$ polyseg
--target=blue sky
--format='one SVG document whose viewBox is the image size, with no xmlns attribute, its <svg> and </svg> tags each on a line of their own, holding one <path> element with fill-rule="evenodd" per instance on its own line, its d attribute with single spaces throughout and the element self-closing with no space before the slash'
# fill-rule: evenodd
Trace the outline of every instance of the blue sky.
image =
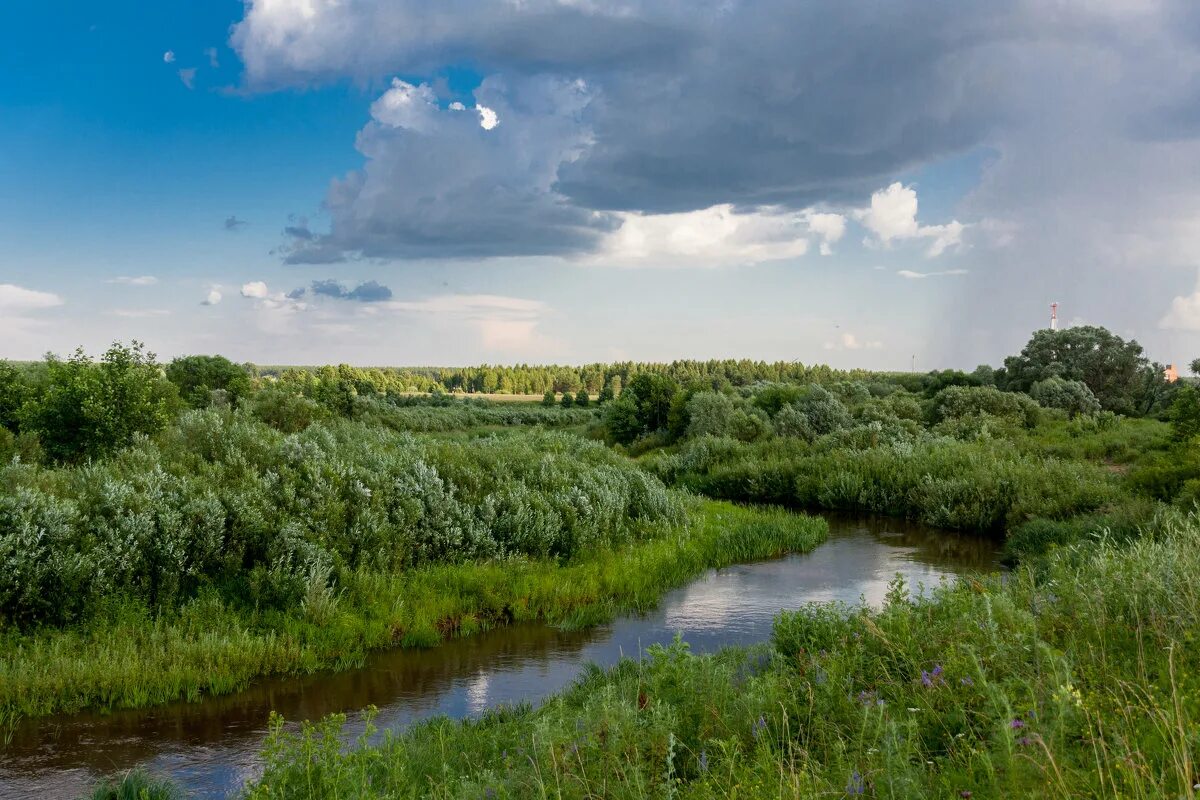
<svg viewBox="0 0 1200 800">
<path fill-rule="evenodd" d="M 899 369 L 992 364 L 1019 347 L 1057 299 L 1067 322 L 1103 324 L 1142 341 L 1157 360 L 1184 362 L 1200 351 L 1200 127 L 1193 67 L 1200 67 L 1200 16 L 1193 4 L 1168 0 L 1065 1 L 1053 16 L 1040 4 L 1005 0 L 971 9 L 957 3 L 640 2 L 583 4 L 541 0 L 523 3 L 254 0 L 204 3 L 9 4 L 0 11 L 0 349 L 0 357 L 25 358 L 136 337 L 163 356 L 212 351 L 262 363 L 460 364 L 484 362 L 749 357 Z"/>
</svg>

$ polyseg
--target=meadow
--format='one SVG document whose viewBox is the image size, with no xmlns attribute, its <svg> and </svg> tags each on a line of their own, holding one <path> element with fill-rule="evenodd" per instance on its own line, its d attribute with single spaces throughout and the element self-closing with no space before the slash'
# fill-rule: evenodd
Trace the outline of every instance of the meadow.
<svg viewBox="0 0 1200 800">
<path fill-rule="evenodd" d="M 0 643 L 0 713 L 6 721 L 63 711 L 139 707 L 235 691 L 259 676 L 354 668 L 375 648 L 436 646 L 443 639 L 523 620 L 580 628 L 653 605 L 662 592 L 716 566 L 811 549 L 825 538 L 826 524 L 803 511 L 830 509 L 891 515 L 995 537 L 1015 569 L 1007 577 L 971 580 L 915 600 L 899 585 L 882 610 L 812 606 L 783 613 L 770 643 L 696 657 L 680 642 L 608 671 L 593 670 L 541 708 L 497 709 L 474 721 L 436 720 L 345 749 L 338 717 L 290 733 L 279 720 L 251 797 L 705 796 L 1194 796 L 1197 692 L 1194 646 L 1198 598 L 1189 584 L 1200 526 L 1192 515 L 1200 489 L 1200 393 L 1187 382 L 1168 386 L 1149 363 L 1126 364 L 1120 381 L 1094 364 L 1037 363 L 1042 333 L 1002 369 L 903 375 L 733 361 L 411 372 L 333 368 L 258 371 L 206 356 L 178 359 L 162 369 L 138 345 L 0 371 Z M 455 399 L 445 391 L 494 386 L 545 390 L 541 403 Z M 168 796 L 173 789 L 136 772 L 95 796 Z M 1070 329 L 1082 346 L 1054 350 L 1104 362 L 1108 334 Z"/>
</svg>

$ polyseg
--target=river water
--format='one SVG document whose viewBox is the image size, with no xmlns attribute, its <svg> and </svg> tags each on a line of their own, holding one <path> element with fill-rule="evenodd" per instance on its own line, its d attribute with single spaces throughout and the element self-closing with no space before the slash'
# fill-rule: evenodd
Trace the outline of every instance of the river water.
<svg viewBox="0 0 1200 800">
<path fill-rule="evenodd" d="M 647 614 L 626 616 L 588 631 L 566 632 L 540 625 L 511 626 L 425 650 L 396 650 L 373 655 L 361 669 L 340 673 L 263 680 L 238 694 L 150 709 L 99 715 L 86 714 L 30 720 L 19 726 L 12 742 L 0 751 L 0 798 L 73 798 L 85 793 L 98 777 L 140 766 L 181 784 L 192 798 L 225 798 L 256 776 L 270 710 L 280 711 L 289 721 L 316 719 L 335 711 L 353 715 L 370 704 L 379 708 L 378 727 L 400 728 L 433 715 L 468 716 L 500 704 L 538 701 L 570 684 L 587 661 L 609 666 L 623 656 L 635 656 L 651 644 L 670 642 L 678 631 L 696 652 L 768 640 L 774 615 L 814 600 L 880 605 L 891 580 L 900 572 L 914 590 L 965 574 L 998 570 L 996 542 L 883 518 L 829 516 L 830 539 L 811 553 L 710 571 L 692 583 L 665 594 L 657 608 Z"/>
</svg>

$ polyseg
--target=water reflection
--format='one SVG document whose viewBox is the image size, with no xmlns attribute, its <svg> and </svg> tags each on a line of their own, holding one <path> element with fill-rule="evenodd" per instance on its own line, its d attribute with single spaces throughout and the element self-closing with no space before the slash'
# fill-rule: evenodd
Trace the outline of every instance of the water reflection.
<svg viewBox="0 0 1200 800">
<path fill-rule="evenodd" d="M 501 703 L 536 702 L 570 683 L 587 661 L 608 665 L 653 643 L 670 641 L 678 630 L 696 651 L 765 640 L 777 611 L 810 601 L 881 602 L 897 571 L 913 586 L 933 586 L 958 574 L 995 570 L 998 564 L 994 542 L 889 520 L 831 516 L 831 538 L 811 554 L 717 570 L 665 596 L 657 609 L 644 616 L 625 617 L 590 631 L 569 633 L 537 625 L 514 626 L 422 651 L 400 650 L 376 654 L 363 669 L 343 673 L 261 681 L 240 694 L 149 710 L 43 719 L 22 724 L 12 744 L 0 754 L 0 798 L 70 798 L 82 793 L 100 775 L 141 765 L 184 784 L 192 797 L 225 798 L 254 776 L 268 715 L 273 708 L 290 720 L 316 719 L 333 712 L 353 712 L 373 704 L 380 709 L 377 725 L 397 729 L 433 715 L 467 716 Z"/>
</svg>

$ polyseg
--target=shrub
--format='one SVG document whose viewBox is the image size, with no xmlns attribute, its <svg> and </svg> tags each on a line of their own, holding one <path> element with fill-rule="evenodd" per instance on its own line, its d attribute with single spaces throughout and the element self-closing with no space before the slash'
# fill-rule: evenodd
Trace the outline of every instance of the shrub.
<svg viewBox="0 0 1200 800">
<path fill-rule="evenodd" d="M 1070 418 L 1099 413 L 1101 409 L 1100 404 L 1088 386 L 1081 381 L 1064 379 L 1055 375 L 1033 384 L 1030 390 L 1030 397 L 1044 408 L 1065 410 Z"/>
</svg>

